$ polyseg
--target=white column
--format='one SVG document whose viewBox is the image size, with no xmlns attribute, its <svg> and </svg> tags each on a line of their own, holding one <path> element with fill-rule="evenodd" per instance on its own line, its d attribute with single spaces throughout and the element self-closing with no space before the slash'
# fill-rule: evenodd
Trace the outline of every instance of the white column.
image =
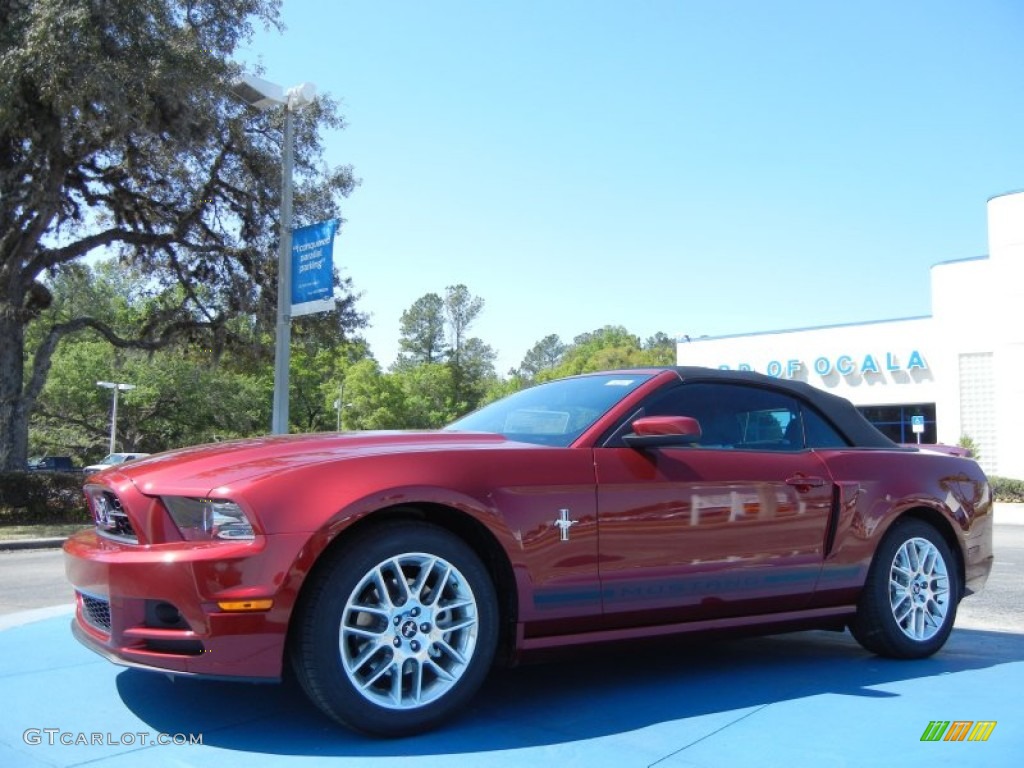
<svg viewBox="0 0 1024 768">
<path fill-rule="evenodd" d="M 997 196 L 988 201 L 989 252 L 992 270 L 991 295 L 980 299 L 968 310 L 987 317 L 994 353 L 997 449 L 995 466 L 989 468 L 990 473 L 1006 477 L 1024 479 L 1024 347 L 1024 191 Z"/>
</svg>

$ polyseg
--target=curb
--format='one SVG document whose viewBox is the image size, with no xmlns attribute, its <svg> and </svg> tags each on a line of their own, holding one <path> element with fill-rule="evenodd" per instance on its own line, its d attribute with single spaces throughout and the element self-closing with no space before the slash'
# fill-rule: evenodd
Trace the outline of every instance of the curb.
<svg viewBox="0 0 1024 768">
<path fill-rule="evenodd" d="M 33 549 L 43 549 L 58 548 L 62 546 L 67 537 L 51 537 L 47 538 L 19 539 L 0 540 L 0 551 L 7 551 Z"/>
</svg>

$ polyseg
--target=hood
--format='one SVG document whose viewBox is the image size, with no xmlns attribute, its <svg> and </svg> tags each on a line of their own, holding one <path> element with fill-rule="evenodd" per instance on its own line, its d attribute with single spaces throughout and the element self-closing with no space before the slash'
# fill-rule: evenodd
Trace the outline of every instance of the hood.
<svg viewBox="0 0 1024 768">
<path fill-rule="evenodd" d="M 97 476 L 98 481 L 115 486 L 124 479 L 130 480 L 141 492 L 148 494 L 160 493 L 207 494 L 215 489 L 306 466 L 371 455 L 431 451 L 477 449 L 519 445 L 498 434 L 436 431 L 424 432 L 385 432 L 331 433 L 262 437 L 193 447 L 167 452 L 113 467 Z"/>
</svg>

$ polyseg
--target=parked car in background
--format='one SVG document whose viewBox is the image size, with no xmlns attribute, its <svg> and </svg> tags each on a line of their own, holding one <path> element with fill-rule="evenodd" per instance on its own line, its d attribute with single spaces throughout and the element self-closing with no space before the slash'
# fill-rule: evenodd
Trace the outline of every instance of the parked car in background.
<svg viewBox="0 0 1024 768">
<path fill-rule="evenodd" d="M 98 463 L 87 466 L 83 468 L 83 473 L 87 475 L 101 471 L 110 467 L 141 458 L 149 456 L 149 453 L 142 453 L 135 452 L 131 453 L 113 453 L 109 454 Z"/>
<path fill-rule="evenodd" d="M 35 471 L 73 472 L 75 468 L 71 457 L 65 456 L 43 456 L 28 459 L 28 470 Z"/>
<path fill-rule="evenodd" d="M 85 488 L 96 526 L 66 541 L 66 571 L 77 595 L 73 632 L 82 643 L 115 663 L 176 674 L 277 681 L 290 664 L 306 693 L 329 717 L 365 732 L 393 737 L 423 731 L 445 721 L 475 694 L 494 663 L 511 664 L 551 649 L 679 634 L 849 628 L 862 646 L 885 657 L 920 658 L 937 652 L 950 636 L 960 599 L 982 588 L 993 564 L 991 487 L 976 461 L 896 446 L 847 401 L 802 383 L 751 373 L 685 367 L 587 374 L 531 387 L 489 405 L 440 431 L 285 435 L 190 448 L 111 468 L 90 478 Z"/>
</svg>

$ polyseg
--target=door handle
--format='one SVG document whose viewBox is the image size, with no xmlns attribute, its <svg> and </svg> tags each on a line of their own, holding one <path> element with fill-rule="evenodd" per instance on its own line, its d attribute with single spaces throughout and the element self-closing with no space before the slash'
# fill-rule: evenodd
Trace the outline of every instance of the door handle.
<svg viewBox="0 0 1024 768">
<path fill-rule="evenodd" d="M 802 476 L 798 475 L 787 478 L 785 481 L 787 485 L 798 487 L 820 487 L 826 484 L 823 478 L 815 476 Z"/>
</svg>

